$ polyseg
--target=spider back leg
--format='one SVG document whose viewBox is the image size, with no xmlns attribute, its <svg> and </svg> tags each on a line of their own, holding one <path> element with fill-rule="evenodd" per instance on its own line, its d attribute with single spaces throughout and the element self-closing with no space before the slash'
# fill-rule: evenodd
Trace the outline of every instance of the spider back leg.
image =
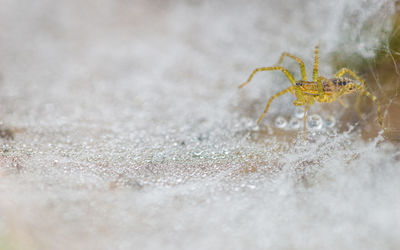
<svg viewBox="0 0 400 250">
<path fill-rule="evenodd" d="M 298 57 L 285 52 L 283 52 L 279 60 L 276 65 L 278 66 L 279 65 L 282 63 L 285 56 L 289 57 L 296 61 L 298 64 L 299 62 L 302 78 L 302 80 L 306 81 L 307 79 L 307 77 L 304 62 Z"/>
<path fill-rule="evenodd" d="M 319 47 L 319 43 L 318 43 L 315 48 L 315 58 L 313 72 L 313 81 L 317 81 L 318 75 L 318 55 Z"/>
<path fill-rule="evenodd" d="M 266 107 L 263 113 L 259 119 L 258 118 L 257 124 L 260 124 L 261 121 L 264 117 L 268 110 L 270 105 L 271 105 L 272 101 L 280 96 L 284 95 L 285 93 L 289 92 L 293 89 L 292 85 L 291 87 L 289 87 L 281 91 L 270 97 L 270 98 L 267 103 Z"/>
<path fill-rule="evenodd" d="M 278 70 L 282 71 L 287 77 L 294 87 L 295 83 L 295 80 L 292 74 L 286 69 L 282 67 L 276 66 L 272 67 L 263 67 L 255 69 L 249 77 L 248 80 L 240 85 L 239 88 L 241 88 L 248 84 L 252 79 L 257 72 L 265 71 L 269 71 Z"/>
</svg>

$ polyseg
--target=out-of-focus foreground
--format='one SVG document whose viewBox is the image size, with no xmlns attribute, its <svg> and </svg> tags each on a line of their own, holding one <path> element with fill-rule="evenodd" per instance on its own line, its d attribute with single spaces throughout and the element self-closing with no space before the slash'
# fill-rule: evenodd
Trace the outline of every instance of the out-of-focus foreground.
<svg viewBox="0 0 400 250">
<path fill-rule="evenodd" d="M 21 249 L 329 249 L 400 249 L 400 236 L 399 69 L 399 24 L 394 1 L 371 0 L 337 1 L 290 0 L 286 1 L 159 1 L 5 0 L 0 0 L 0 132 L 2 145 L 0 157 L 0 250 Z M 337 103 L 313 106 L 310 111 L 310 128 L 307 142 L 301 139 L 301 110 L 295 110 L 291 95 L 276 99 L 260 127 L 255 124 L 270 96 L 290 85 L 281 72 L 259 73 L 249 85 L 239 91 L 238 87 L 256 67 L 274 65 L 283 50 L 304 58 L 310 76 L 314 47 L 320 41 L 320 73 L 327 77 L 341 67 L 350 67 L 367 80 L 367 88 L 382 101 L 385 131 L 379 131 L 376 108 L 366 97 L 362 99 L 363 118 L 359 117 L 354 108 L 356 96 L 343 99 L 350 106 L 346 109 Z M 283 64 L 298 77 L 300 73 L 297 65 L 288 59 Z"/>
</svg>

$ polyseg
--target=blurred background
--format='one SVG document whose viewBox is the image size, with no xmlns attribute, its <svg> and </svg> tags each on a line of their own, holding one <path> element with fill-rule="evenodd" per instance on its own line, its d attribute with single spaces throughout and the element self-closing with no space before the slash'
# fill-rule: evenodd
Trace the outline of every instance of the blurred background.
<svg viewBox="0 0 400 250">
<path fill-rule="evenodd" d="M 399 195 L 400 159 L 399 148 L 400 134 L 399 59 L 400 55 L 399 2 L 392 0 L 317 1 L 313 0 L 263 1 L 138 0 L 60 1 L 0 0 L 0 137 L 2 144 L 0 159 L 0 250 L 19 249 L 355 249 L 395 249 L 400 247 L 400 200 Z M 254 68 L 274 65 L 282 52 L 289 52 L 303 59 L 311 77 L 314 48 L 320 42 L 320 74 L 329 78 L 342 67 L 349 67 L 366 80 L 367 88 L 382 104 L 384 131 L 378 125 L 376 106 L 367 98 L 362 98 L 361 109 L 364 117 L 359 117 L 354 107 L 358 95 L 343 98 L 348 108 L 336 103 L 314 105 L 310 111 L 308 141 L 302 139 L 302 110 L 295 109 L 291 94 L 276 99 L 260 126 L 255 125 L 269 97 L 291 84 L 281 72 L 259 72 L 249 85 L 238 91 L 238 86 L 246 80 Z M 286 59 L 282 64 L 299 79 L 301 73 L 296 62 Z"/>
</svg>

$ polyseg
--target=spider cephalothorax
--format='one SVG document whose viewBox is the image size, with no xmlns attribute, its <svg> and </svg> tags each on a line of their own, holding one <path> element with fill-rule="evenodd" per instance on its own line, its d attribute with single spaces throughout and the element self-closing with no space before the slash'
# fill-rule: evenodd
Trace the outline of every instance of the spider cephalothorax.
<svg viewBox="0 0 400 250">
<path fill-rule="evenodd" d="M 248 80 L 239 86 L 240 88 L 248 84 L 256 73 L 262 71 L 280 70 L 285 74 L 291 83 L 291 86 L 277 93 L 270 98 L 264 111 L 258 121 L 259 124 L 267 112 L 272 101 L 278 97 L 286 93 L 292 93 L 297 99 L 292 103 L 297 106 L 304 106 L 304 138 L 306 135 L 306 119 L 309 106 L 314 104 L 316 102 L 325 103 L 329 103 L 337 100 L 343 104 L 343 101 L 339 98 L 343 95 L 352 93 L 358 90 L 361 98 L 362 95 L 366 95 L 377 105 L 378 119 L 380 125 L 382 126 L 382 120 L 380 108 L 380 104 L 376 97 L 366 90 L 364 81 L 352 71 L 346 68 L 343 68 L 336 73 L 334 77 L 329 79 L 322 76 L 318 76 L 318 44 L 315 48 L 315 59 L 313 71 L 313 77 L 312 81 L 307 80 L 307 77 L 303 61 L 299 58 L 286 52 L 282 53 L 277 65 L 281 64 L 285 56 L 289 57 L 299 63 L 301 71 L 302 79 L 296 81 L 291 73 L 285 68 L 278 66 L 257 68 L 253 71 Z M 353 79 L 342 77 L 347 73 L 355 79 Z M 358 112 L 359 112 L 360 99 L 359 97 L 356 107 Z"/>
</svg>

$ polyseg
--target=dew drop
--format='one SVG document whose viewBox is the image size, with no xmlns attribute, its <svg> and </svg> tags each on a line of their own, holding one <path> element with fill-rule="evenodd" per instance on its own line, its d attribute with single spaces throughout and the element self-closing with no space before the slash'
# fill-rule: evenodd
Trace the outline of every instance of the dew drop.
<svg viewBox="0 0 400 250">
<path fill-rule="evenodd" d="M 299 119 L 295 118 L 291 118 L 291 121 L 290 119 L 289 124 L 290 128 L 294 129 L 298 129 L 301 125 L 301 123 Z"/>
<path fill-rule="evenodd" d="M 323 125 L 323 121 L 321 117 L 319 115 L 315 114 L 308 116 L 308 127 L 311 129 L 315 129 L 319 130 L 322 129 Z"/>
<path fill-rule="evenodd" d="M 295 107 L 295 109 L 293 113 L 296 118 L 303 118 L 304 114 L 304 108 L 302 107 Z"/>
<path fill-rule="evenodd" d="M 336 123 L 336 119 L 332 116 L 328 116 L 325 120 L 325 125 L 330 128 L 334 127 Z"/>
<path fill-rule="evenodd" d="M 203 151 L 198 151 L 200 152 L 194 152 L 193 155 L 195 157 L 200 157 L 202 155 Z"/>
<path fill-rule="evenodd" d="M 287 125 L 287 121 L 284 117 L 280 116 L 278 116 L 275 120 L 275 126 L 279 128 L 283 128 Z"/>
</svg>

